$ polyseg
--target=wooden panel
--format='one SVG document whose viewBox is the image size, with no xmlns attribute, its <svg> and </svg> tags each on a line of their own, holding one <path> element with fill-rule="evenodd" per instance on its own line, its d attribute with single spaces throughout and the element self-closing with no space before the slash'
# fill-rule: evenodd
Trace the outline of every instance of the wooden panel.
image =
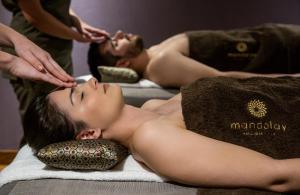
<svg viewBox="0 0 300 195">
<path fill-rule="evenodd" d="M 17 150 L 0 150 L 0 170 L 1 170 L 6 167 L 9 163 L 11 163 L 15 156 L 16 156 Z"/>
</svg>

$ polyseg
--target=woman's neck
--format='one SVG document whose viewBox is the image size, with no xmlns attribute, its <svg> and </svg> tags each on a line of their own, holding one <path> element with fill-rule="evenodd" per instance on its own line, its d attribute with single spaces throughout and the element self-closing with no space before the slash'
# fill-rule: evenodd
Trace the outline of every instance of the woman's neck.
<svg viewBox="0 0 300 195">
<path fill-rule="evenodd" d="M 143 109 L 128 105 L 125 104 L 118 119 L 108 128 L 103 132 L 103 138 L 106 139 L 110 139 L 118 142 L 127 147 L 129 147 L 130 142 L 129 144 L 131 138 L 134 133 L 140 126 L 146 122 L 156 118 L 159 116 L 157 113 L 151 112 Z"/>
</svg>

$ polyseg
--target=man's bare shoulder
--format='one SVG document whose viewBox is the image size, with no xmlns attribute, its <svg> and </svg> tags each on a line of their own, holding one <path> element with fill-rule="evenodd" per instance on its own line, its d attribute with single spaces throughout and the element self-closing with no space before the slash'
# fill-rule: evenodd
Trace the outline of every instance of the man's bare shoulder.
<svg viewBox="0 0 300 195">
<path fill-rule="evenodd" d="M 152 50 L 153 54 L 152 58 L 149 65 L 155 68 L 157 64 L 165 63 L 169 61 L 171 57 L 175 57 L 177 55 L 182 55 L 187 56 L 189 52 L 188 53 L 189 49 L 188 39 L 185 33 L 181 33 L 173 36 L 167 39 L 159 44 L 152 47 L 148 50 Z"/>
<path fill-rule="evenodd" d="M 151 80 L 158 84 L 161 84 L 162 76 L 166 70 L 168 66 L 168 64 L 164 63 L 166 60 L 168 54 L 165 52 L 160 52 L 153 57 L 152 58 L 148 65 L 147 64 L 146 73 L 147 79 Z M 167 63 L 169 63 L 168 61 Z"/>
<path fill-rule="evenodd" d="M 150 73 L 157 74 L 164 71 L 169 69 L 173 61 L 177 58 L 182 55 L 178 52 L 174 51 L 162 51 L 153 56 L 152 58 L 148 65 L 147 70 Z"/>
<path fill-rule="evenodd" d="M 184 48 L 182 46 L 186 47 L 188 42 L 188 38 L 186 34 L 187 33 L 181 33 L 170 37 L 164 41 L 160 44 L 162 47 L 170 49 L 174 49 L 178 51 L 183 51 L 180 49 Z"/>
<path fill-rule="evenodd" d="M 171 73 L 178 69 L 179 64 L 178 63 L 182 57 L 186 57 L 184 55 L 178 52 L 174 51 L 162 51 L 154 57 L 153 58 L 150 62 L 147 67 L 146 73 L 148 78 L 149 79 L 163 86 L 169 86 L 169 81 L 175 79 L 173 78 L 169 78 L 173 75 L 169 73 Z"/>
</svg>

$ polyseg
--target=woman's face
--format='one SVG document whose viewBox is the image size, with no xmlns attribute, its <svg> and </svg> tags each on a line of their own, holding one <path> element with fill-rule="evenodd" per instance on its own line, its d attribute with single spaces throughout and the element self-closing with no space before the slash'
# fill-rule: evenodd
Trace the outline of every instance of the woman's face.
<svg viewBox="0 0 300 195">
<path fill-rule="evenodd" d="M 95 78 L 91 78 L 87 83 L 80 84 L 76 87 L 72 88 L 67 88 L 60 90 L 55 91 L 49 94 L 50 101 L 57 105 L 59 109 L 63 112 L 67 114 L 73 121 L 81 121 L 86 123 L 89 128 L 97 128 L 106 129 L 119 115 L 121 111 L 124 104 L 122 93 L 120 86 L 115 84 L 108 84 L 98 83 Z"/>
</svg>

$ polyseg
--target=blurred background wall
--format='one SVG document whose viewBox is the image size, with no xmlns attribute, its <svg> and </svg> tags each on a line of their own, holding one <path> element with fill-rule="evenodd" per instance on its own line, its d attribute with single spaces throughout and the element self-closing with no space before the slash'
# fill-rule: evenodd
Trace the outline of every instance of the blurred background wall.
<svg viewBox="0 0 300 195">
<path fill-rule="evenodd" d="M 112 33 L 121 28 L 124 32 L 130 32 L 142 35 L 144 37 L 146 46 L 158 43 L 170 36 L 188 30 L 213 29 L 227 29 L 257 25 L 265 22 L 300 24 L 300 0 L 290 0 L 286 1 L 278 0 L 228 0 L 224 1 L 216 0 L 125 0 L 72 0 L 72 7 L 82 19 L 93 25 L 107 30 Z M 0 80 L 0 149 L 17 148 L 22 134 L 22 129 L 18 112 L 18 103 L 9 82 L 1 77 Z M 75 76 L 89 74 L 86 56 L 88 45 L 75 42 L 73 53 L 74 70 Z M 11 14 L 0 3 L 0 22 L 6 24 L 10 23 Z"/>
</svg>

